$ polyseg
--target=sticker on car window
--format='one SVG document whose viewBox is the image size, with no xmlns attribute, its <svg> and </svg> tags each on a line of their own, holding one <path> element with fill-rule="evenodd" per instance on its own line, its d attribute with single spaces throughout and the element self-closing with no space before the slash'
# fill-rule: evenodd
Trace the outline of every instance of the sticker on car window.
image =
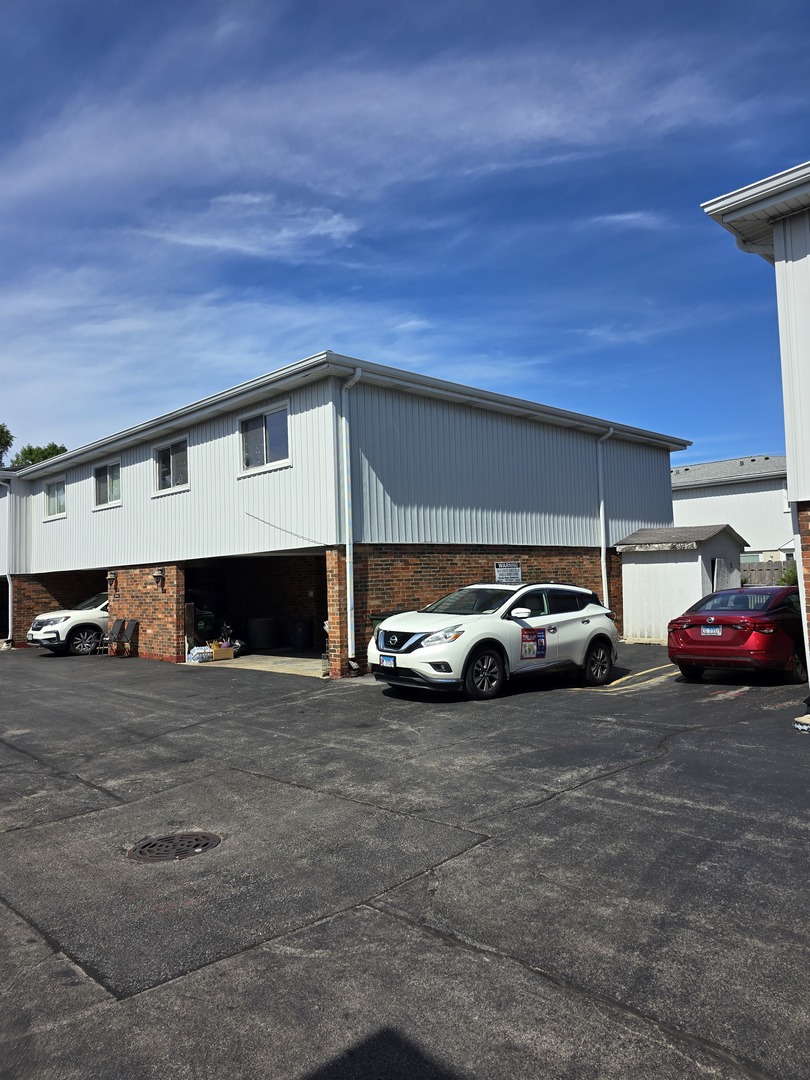
<svg viewBox="0 0 810 1080">
<path fill-rule="evenodd" d="M 535 629 L 529 628 L 522 629 L 521 652 L 521 659 L 527 659 L 544 658 L 546 654 L 546 643 L 545 628 L 539 628 Z"/>
</svg>

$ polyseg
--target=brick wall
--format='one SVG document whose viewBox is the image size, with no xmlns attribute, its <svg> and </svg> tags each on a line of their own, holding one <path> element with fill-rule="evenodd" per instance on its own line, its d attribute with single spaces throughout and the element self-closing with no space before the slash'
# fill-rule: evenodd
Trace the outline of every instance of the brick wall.
<svg viewBox="0 0 810 1080">
<path fill-rule="evenodd" d="M 115 619 L 138 620 L 138 629 L 132 643 L 132 653 L 144 658 L 183 663 L 185 656 L 184 625 L 185 579 L 182 566 L 165 564 L 165 582 L 159 585 L 153 577 L 156 565 L 118 570 L 117 587 L 110 592 L 109 618 L 110 626 Z"/>
<path fill-rule="evenodd" d="M 13 620 L 12 635 L 15 646 L 25 646 L 27 632 L 35 616 L 50 610 L 69 609 L 98 593 L 106 591 L 106 570 L 63 572 L 40 575 L 14 575 L 12 579 L 13 599 Z"/>
<path fill-rule="evenodd" d="M 355 615 L 357 659 L 364 671 L 367 644 L 372 632 L 371 615 L 422 607 L 463 584 L 494 580 L 494 563 L 504 561 L 520 562 L 523 581 L 553 581 L 578 585 L 602 595 L 600 550 L 557 547 L 508 549 L 491 546 L 419 545 L 356 545 L 355 550 Z M 348 659 L 343 632 L 345 621 L 345 550 L 340 548 L 327 551 L 327 571 L 330 635 L 329 639 L 330 671 L 335 677 L 348 672 Z M 621 631 L 621 562 L 618 553 L 610 551 L 608 565 L 611 608 L 617 613 L 617 625 Z"/>
<path fill-rule="evenodd" d="M 804 590 L 805 601 L 808 614 L 808 623 L 810 623 L 810 502 L 797 503 L 799 533 L 801 546 L 801 561 L 797 560 L 797 567 L 799 574 L 799 588 Z"/>
</svg>

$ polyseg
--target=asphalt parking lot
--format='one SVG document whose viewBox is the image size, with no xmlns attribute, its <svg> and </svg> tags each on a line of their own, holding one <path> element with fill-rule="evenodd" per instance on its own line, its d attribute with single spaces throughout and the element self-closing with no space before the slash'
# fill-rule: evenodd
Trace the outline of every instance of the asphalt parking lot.
<svg viewBox="0 0 810 1080">
<path fill-rule="evenodd" d="M 336 682 L 214 665 L 180 667 L 132 659 L 55 657 L 34 651 L 0 652 L 0 1075 L 5 1078 L 291 1078 L 295 1080 L 770 1077 L 810 1077 L 807 886 L 810 845 L 808 790 L 810 737 L 792 729 L 808 687 L 724 674 L 685 684 L 658 647 L 622 645 L 616 682 L 590 691 L 563 677 L 520 683 L 495 702 L 392 693 L 364 677 Z M 216 833 L 218 845 L 181 861 L 137 862 L 127 852 L 141 840 L 188 832 Z"/>
</svg>

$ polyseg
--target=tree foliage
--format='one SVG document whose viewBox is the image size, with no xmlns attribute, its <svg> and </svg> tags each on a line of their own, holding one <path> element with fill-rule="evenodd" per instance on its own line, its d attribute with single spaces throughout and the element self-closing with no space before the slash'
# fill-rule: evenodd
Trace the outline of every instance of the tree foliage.
<svg viewBox="0 0 810 1080">
<path fill-rule="evenodd" d="M 0 422 L 0 467 L 2 466 L 5 455 L 9 450 L 14 440 L 14 438 L 6 424 Z"/>
<path fill-rule="evenodd" d="M 67 451 L 66 446 L 52 442 L 44 446 L 35 446 L 28 443 L 19 449 L 11 461 L 11 467 L 18 468 L 36 464 Z"/>
</svg>

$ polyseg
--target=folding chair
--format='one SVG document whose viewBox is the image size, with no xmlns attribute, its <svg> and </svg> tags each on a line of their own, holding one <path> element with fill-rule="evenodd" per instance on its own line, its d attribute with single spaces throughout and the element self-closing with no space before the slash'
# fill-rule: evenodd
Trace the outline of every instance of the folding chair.
<svg viewBox="0 0 810 1080">
<path fill-rule="evenodd" d="M 132 656 L 132 649 L 133 637 L 137 630 L 138 626 L 138 620 L 128 620 L 123 630 L 120 635 L 118 643 L 123 649 L 122 655 L 127 656 Z M 119 655 L 117 651 L 115 655 Z"/>
<path fill-rule="evenodd" d="M 111 628 L 102 634 L 96 651 L 101 654 L 105 654 L 109 656 L 113 646 L 117 644 L 120 639 L 121 632 L 124 626 L 125 619 L 116 619 Z"/>
</svg>

